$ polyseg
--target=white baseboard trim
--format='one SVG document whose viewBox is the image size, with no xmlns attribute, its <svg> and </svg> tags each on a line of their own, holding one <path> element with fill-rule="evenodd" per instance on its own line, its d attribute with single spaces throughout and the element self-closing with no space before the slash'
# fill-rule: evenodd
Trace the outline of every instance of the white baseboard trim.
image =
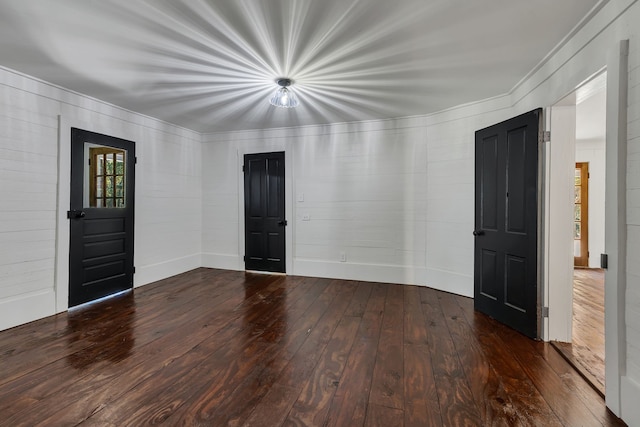
<svg viewBox="0 0 640 427">
<path fill-rule="evenodd" d="M 473 296 L 473 278 L 468 276 L 445 271 L 420 267 L 333 262 L 302 259 L 294 259 L 292 272 L 287 273 L 303 276 L 413 285 L 424 286 L 465 296 Z M 240 271 L 244 270 L 244 262 L 240 256 L 226 254 L 205 253 L 191 255 L 155 264 L 137 267 L 133 287 L 138 287 L 201 267 Z M 0 331 L 52 315 L 56 313 L 56 298 L 54 290 L 49 290 L 0 301 Z M 626 411 L 637 410 L 632 404 Z"/>
<path fill-rule="evenodd" d="M 638 396 L 640 396 L 640 384 L 634 380 L 624 375 L 621 379 L 621 419 L 630 426 L 640 426 L 640 407 L 638 404 Z"/>
<path fill-rule="evenodd" d="M 4 330 L 52 315 L 56 314 L 56 298 L 55 293 L 52 289 L 11 298 L 0 302 L 0 330 Z"/>
<path fill-rule="evenodd" d="M 293 259 L 293 270 L 286 273 L 292 275 L 349 280 L 404 284 L 430 287 L 435 289 L 473 298 L 473 277 L 443 270 L 431 269 L 420 267 L 389 265 L 350 263 L 304 259 Z M 244 270 L 244 263 L 241 257 L 236 255 L 209 253 L 202 253 L 202 267 L 240 271 Z"/>
<path fill-rule="evenodd" d="M 375 282 L 405 284 L 420 285 L 424 285 L 426 276 L 424 267 L 399 266 L 389 265 L 363 264 L 336 262 L 308 260 L 302 259 L 294 259 L 294 263 L 293 274 L 303 276 L 365 281 Z"/>
<path fill-rule="evenodd" d="M 160 280 L 201 267 L 202 265 L 202 258 L 200 253 L 174 259 L 160 263 L 143 266 L 136 266 L 136 272 L 134 276 L 134 288 L 138 287 Z"/>
<path fill-rule="evenodd" d="M 244 263 L 241 257 L 237 255 L 222 254 L 212 253 L 202 253 L 202 267 L 210 268 L 214 268 L 238 271 L 244 270 Z"/>
<path fill-rule="evenodd" d="M 427 286 L 431 288 L 448 292 L 455 294 L 473 298 L 474 294 L 474 287 L 473 276 L 461 274 L 449 271 L 430 268 L 426 268 L 426 279 L 424 283 Z"/>
</svg>

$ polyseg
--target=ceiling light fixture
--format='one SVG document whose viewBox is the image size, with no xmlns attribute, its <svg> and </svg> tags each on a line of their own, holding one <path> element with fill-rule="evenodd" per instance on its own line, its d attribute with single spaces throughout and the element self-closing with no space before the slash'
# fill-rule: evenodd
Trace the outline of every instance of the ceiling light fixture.
<svg viewBox="0 0 640 427">
<path fill-rule="evenodd" d="M 287 78 L 280 78 L 275 81 L 281 87 L 277 89 L 274 95 L 270 100 L 271 104 L 278 107 L 289 108 L 293 108 L 299 105 L 298 99 L 293 91 L 288 87 L 292 85 L 292 80 Z"/>
</svg>

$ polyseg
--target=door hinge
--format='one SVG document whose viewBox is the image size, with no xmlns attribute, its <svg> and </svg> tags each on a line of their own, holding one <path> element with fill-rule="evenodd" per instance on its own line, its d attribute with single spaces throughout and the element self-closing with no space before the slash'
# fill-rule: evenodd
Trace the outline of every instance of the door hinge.
<svg viewBox="0 0 640 427">
<path fill-rule="evenodd" d="M 138 160 L 137 161 L 137 157 L 138 156 L 134 157 L 134 164 L 137 164 Z"/>
<path fill-rule="evenodd" d="M 136 272 L 136 268 L 134 265 L 132 273 L 135 274 Z"/>
<path fill-rule="evenodd" d="M 243 256 L 243 261 L 246 262 L 246 255 Z"/>
<path fill-rule="evenodd" d="M 245 165 L 242 166 L 242 171 L 245 172 Z"/>
<path fill-rule="evenodd" d="M 551 138 L 551 132 L 549 131 L 541 131 L 541 141 L 544 142 L 550 142 Z"/>
<path fill-rule="evenodd" d="M 543 318 L 548 318 L 549 316 L 549 307 L 542 307 L 542 313 L 541 313 Z"/>
</svg>

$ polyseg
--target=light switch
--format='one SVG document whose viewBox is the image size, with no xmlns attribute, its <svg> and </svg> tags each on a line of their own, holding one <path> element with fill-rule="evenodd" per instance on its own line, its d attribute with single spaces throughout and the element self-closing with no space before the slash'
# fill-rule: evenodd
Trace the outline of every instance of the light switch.
<svg viewBox="0 0 640 427">
<path fill-rule="evenodd" d="M 298 193 L 297 197 L 297 201 L 300 202 L 304 202 L 304 193 Z"/>
</svg>

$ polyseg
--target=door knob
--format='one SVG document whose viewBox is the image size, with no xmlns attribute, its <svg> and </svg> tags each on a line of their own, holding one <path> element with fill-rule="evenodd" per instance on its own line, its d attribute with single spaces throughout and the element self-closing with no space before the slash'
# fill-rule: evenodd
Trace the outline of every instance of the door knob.
<svg viewBox="0 0 640 427">
<path fill-rule="evenodd" d="M 287 220 L 282 220 L 278 222 L 278 225 L 281 226 L 287 226 Z"/>
<path fill-rule="evenodd" d="M 485 232 L 481 230 L 478 231 L 474 230 L 473 233 L 474 236 L 480 236 L 485 235 Z"/>
</svg>

